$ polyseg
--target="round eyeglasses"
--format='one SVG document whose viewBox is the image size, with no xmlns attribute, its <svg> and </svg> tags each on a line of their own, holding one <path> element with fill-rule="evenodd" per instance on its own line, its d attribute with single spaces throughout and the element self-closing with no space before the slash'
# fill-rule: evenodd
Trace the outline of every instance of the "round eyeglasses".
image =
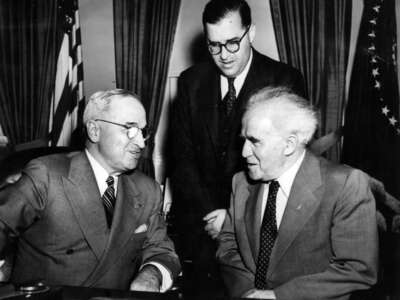
<svg viewBox="0 0 400 300">
<path fill-rule="evenodd" d="M 147 127 L 139 128 L 137 123 L 133 122 L 129 122 L 125 124 L 118 123 L 102 119 L 96 119 L 93 121 L 99 121 L 119 126 L 125 128 L 127 136 L 129 139 L 133 139 L 137 137 L 140 131 L 144 140 L 145 141 L 146 141 L 150 138 L 152 133 L 149 127 Z"/>
<path fill-rule="evenodd" d="M 228 52 L 233 53 L 237 53 L 240 49 L 240 44 L 245 35 L 247 34 L 250 28 L 248 25 L 245 31 L 242 36 L 238 39 L 229 40 L 225 43 L 213 42 L 209 40 L 208 41 L 208 48 L 209 52 L 213 55 L 217 55 L 221 53 L 223 46 Z"/>
</svg>

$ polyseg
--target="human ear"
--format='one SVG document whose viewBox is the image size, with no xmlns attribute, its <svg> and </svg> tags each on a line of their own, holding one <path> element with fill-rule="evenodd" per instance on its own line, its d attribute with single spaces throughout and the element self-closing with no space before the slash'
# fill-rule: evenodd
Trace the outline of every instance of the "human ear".
<svg viewBox="0 0 400 300">
<path fill-rule="evenodd" d="M 97 123 L 93 120 L 89 120 L 86 124 L 86 128 L 88 139 L 93 143 L 97 143 L 100 139 L 100 128 Z"/>
<path fill-rule="evenodd" d="M 286 145 L 284 150 L 284 154 L 287 156 L 288 156 L 294 153 L 297 148 L 299 144 L 299 140 L 297 136 L 298 135 L 292 134 L 288 136 L 286 140 Z"/>
<path fill-rule="evenodd" d="M 253 24 L 250 25 L 249 33 L 249 37 L 250 43 L 252 43 L 255 37 L 256 31 L 256 26 Z"/>
</svg>

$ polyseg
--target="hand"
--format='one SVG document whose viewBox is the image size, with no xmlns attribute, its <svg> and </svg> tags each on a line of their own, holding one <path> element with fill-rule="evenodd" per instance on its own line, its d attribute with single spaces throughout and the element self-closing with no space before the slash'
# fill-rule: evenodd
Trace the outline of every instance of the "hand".
<svg viewBox="0 0 400 300">
<path fill-rule="evenodd" d="M 162 276 L 160 271 L 153 265 L 148 265 L 144 266 L 136 277 L 133 281 L 130 286 L 130 290 L 138 291 L 153 292 L 160 292 L 160 288 L 162 281 Z"/>
<path fill-rule="evenodd" d="M 252 289 L 250 290 L 241 296 L 243 298 L 248 298 L 265 299 L 277 299 L 273 290 L 264 290 Z"/>
<path fill-rule="evenodd" d="M 219 235 L 227 213 L 226 209 L 217 209 L 207 214 L 203 219 L 203 220 L 207 222 L 206 226 L 204 227 L 208 234 L 214 239 Z"/>
</svg>

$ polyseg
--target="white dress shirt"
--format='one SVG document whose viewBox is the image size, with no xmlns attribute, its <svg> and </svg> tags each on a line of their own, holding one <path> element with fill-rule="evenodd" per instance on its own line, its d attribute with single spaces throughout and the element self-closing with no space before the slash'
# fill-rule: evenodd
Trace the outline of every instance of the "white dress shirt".
<svg viewBox="0 0 400 300">
<path fill-rule="evenodd" d="M 88 158 L 90 164 L 94 173 L 97 184 L 101 195 L 103 195 L 108 186 L 106 181 L 109 176 L 108 172 L 103 168 L 100 164 L 90 153 L 86 148 L 85 152 Z M 141 267 L 142 269 L 145 265 L 149 264 L 153 265 L 158 268 L 162 275 L 162 283 L 160 288 L 160 292 L 164 292 L 168 290 L 172 285 L 172 277 L 169 271 L 161 264 L 157 262 L 148 262 Z M 115 195 L 117 195 L 118 180 L 118 176 L 113 176 L 114 180 L 114 185 Z"/>
<path fill-rule="evenodd" d="M 279 181 L 279 187 L 276 200 L 276 221 L 278 230 L 282 220 L 282 218 L 285 210 L 292 186 L 295 177 L 298 171 L 305 156 L 305 150 L 302 155 L 298 159 L 290 168 L 279 177 L 274 180 Z M 269 187 L 269 183 L 264 183 L 264 190 L 262 206 L 261 219 L 261 223 L 263 218 L 263 217 L 268 197 Z"/>
<path fill-rule="evenodd" d="M 234 85 L 236 93 L 236 97 L 238 96 L 246 78 L 253 58 L 253 54 L 251 50 L 249 61 L 248 59 L 248 61 L 243 71 L 236 77 L 234 81 Z M 228 79 L 224 75 L 220 75 L 220 79 L 221 93 L 222 97 L 221 99 L 222 101 L 224 97 L 228 91 Z"/>
</svg>

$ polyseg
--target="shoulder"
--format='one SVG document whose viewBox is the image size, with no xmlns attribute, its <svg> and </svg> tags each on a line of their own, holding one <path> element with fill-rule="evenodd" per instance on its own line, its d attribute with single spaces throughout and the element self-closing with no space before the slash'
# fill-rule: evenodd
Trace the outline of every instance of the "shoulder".
<svg viewBox="0 0 400 300">
<path fill-rule="evenodd" d="M 135 170 L 128 174 L 127 174 L 131 180 L 133 180 L 135 184 L 138 188 L 139 190 L 150 191 L 158 190 L 160 189 L 160 185 L 152 178 L 146 175 L 140 171 L 139 170 Z"/>
<path fill-rule="evenodd" d="M 293 72 L 299 72 L 297 69 L 285 63 L 276 60 L 272 58 L 260 53 L 253 49 L 254 61 L 254 63 L 258 65 L 260 64 L 266 66 L 275 68 L 279 70 L 283 70 Z"/>
<path fill-rule="evenodd" d="M 319 156 L 320 166 L 321 164 L 321 169 L 329 181 L 344 184 L 348 181 L 356 180 L 359 181 L 363 181 L 368 182 L 370 177 L 366 173 L 361 170 L 352 167 L 344 164 L 340 164 L 335 162 L 333 162 Z"/>
<path fill-rule="evenodd" d="M 71 160 L 73 158 L 78 155 L 82 155 L 82 152 L 69 152 L 67 153 L 60 153 L 43 156 L 34 159 L 29 162 L 25 167 L 24 171 L 28 173 L 32 173 L 33 171 L 38 172 L 58 173 L 65 174 L 68 172 Z"/>
<path fill-rule="evenodd" d="M 211 74 L 215 73 L 216 71 L 215 67 L 211 61 L 205 61 L 200 63 L 199 63 L 192 66 L 182 72 L 179 77 L 181 81 L 188 80 L 198 80 L 204 78 L 206 78 Z"/>
</svg>

